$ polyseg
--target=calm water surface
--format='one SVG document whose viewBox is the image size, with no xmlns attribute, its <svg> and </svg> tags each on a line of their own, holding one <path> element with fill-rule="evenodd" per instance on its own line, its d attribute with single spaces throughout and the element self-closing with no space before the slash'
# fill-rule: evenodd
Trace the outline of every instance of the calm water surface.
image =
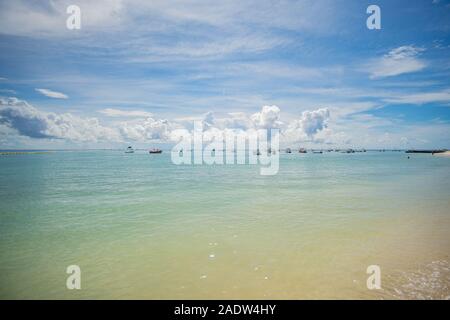
<svg viewBox="0 0 450 320">
<path fill-rule="evenodd" d="M 411 155 L 411 159 L 401 152 L 372 152 L 352 154 L 329 153 L 319 154 L 281 154 L 279 174 L 272 176 L 260 176 L 258 166 L 240 165 L 216 166 L 176 166 L 171 163 L 169 153 L 153 156 L 142 151 L 127 155 L 121 151 L 84 151 L 0 156 L 0 298 L 63 298 L 149 298 L 175 299 L 196 298 L 328 298 L 411 299 L 450 298 L 450 158 L 427 155 Z M 82 290 L 66 290 L 66 267 L 73 264 L 80 265 L 82 272 Z M 368 290 L 366 268 L 373 264 L 381 266 L 382 290 Z"/>
</svg>

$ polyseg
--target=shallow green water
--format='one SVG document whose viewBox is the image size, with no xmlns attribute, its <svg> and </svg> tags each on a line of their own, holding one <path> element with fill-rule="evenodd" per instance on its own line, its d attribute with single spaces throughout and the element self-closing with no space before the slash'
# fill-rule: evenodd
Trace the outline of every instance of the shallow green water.
<svg viewBox="0 0 450 320">
<path fill-rule="evenodd" d="M 126 154 L 121 151 L 87 151 L 0 156 L 0 298 L 268 298 L 445 298 L 449 296 L 450 226 L 450 158 L 427 155 L 412 155 L 410 160 L 401 152 L 372 152 L 352 154 L 327 153 L 321 154 L 281 154 L 279 174 L 272 176 L 260 176 L 258 166 L 241 165 L 215 166 L 176 166 L 171 163 L 169 154 L 151 155 L 144 152 Z M 382 272 L 382 290 L 372 291 L 366 288 L 366 267 L 373 264 L 380 265 Z M 66 266 L 78 264 L 82 271 L 82 290 L 66 289 Z"/>
</svg>

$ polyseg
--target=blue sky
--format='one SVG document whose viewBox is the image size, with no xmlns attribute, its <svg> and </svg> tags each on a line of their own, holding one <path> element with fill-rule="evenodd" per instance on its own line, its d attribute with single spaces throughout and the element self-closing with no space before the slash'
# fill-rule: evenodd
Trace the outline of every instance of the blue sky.
<svg viewBox="0 0 450 320">
<path fill-rule="evenodd" d="M 0 148 L 38 148 L 117 147 L 129 144 L 145 147 L 157 143 L 169 143 L 174 130 L 190 128 L 193 120 L 202 120 L 221 130 L 279 126 L 284 134 L 282 144 L 293 146 L 321 146 L 381 148 L 450 148 L 450 1 L 439 0 L 405 1 L 308 1 L 227 1 L 213 4 L 209 1 L 55 1 L 0 1 Z M 81 30 L 66 29 L 66 7 L 73 3 L 81 8 Z M 381 7 L 381 30 L 370 30 L 366 28 L 367 8 L 371 3 Z"/>
</svg>

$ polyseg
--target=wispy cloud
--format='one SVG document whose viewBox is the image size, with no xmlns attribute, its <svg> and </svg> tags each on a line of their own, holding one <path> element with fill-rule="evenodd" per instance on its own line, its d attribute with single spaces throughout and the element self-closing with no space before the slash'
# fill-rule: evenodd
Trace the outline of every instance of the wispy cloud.
<svg viewBox="0 0 450 320">
<path fill-rule="evenodd" d="M 111 117 L 151 117 L 152 113 L 140 110 L 124 110 L 111 108 L 108 108 L 100 110 L 98 112 L 106 116 Z"/>
<path fill-rule="evenodd" d="M 369 72 L 371 79 L 390 77 L 408 73 L 420 71 L 426 67 L 427 63 L 423 60 L 418 58 L 419 54 L 426 49 L 416 47 L 411 45 L 403 46 L 394 49 L 380 58 L 373 59 L 367 64 L 365 66 L 366 71 Z"/>
<path fill-rule="evenodd" d="M 205 119 L 221 130 L 234 127 L 244 130 L 280 122 L 285 129 L 296 119 L 300 123 L 304 112 L 327 108 L 329 115 L 323 111 L 304 115 L 304 119 L 317 119 L 321 121 L 295 126 L 309 131 L 323 127 L 316 135 L 321 135 L 323 141 L 358 141 L 364 144 L 366 135 L 375 136 L 388 130 L 399 131 L 394 120 L 416 122 L 436 116 L 448 121 L 448 109 L 438 107 L 450 104 L 448 21 L 450 11 L 438 9 L 445 4 L 431 5 L 432 0 L 410 4 L 405 0 L 392 4 L 387 0 L 380 0 L 380 7 L 390 8 L 393 18 L 383 31 L 366 31 L 364 4 L 337 0 L 285 0 L 281 1 L 231 0 L 212 5 L 202 0 L 97 0 L 76 0 L 82 11 L 82 30 L 66 29 L 67 6 L 74 3 L 70 0 L 32 1 L 26 0 L 0 1 L 0 28 L 1 76 L 13 77 L 9 79 L 0 77 L 0 96 L 15 96 L 18 91 L 22 100 L 45 102 L 42 106 L 47 113 L 31 111 L 23 118 L 8 118 L 8 125 L 19 125 L 22 120 L 33 128 L 46 127 L 42 134 L 57 136 L 59 143 L 67 137 L 79 141 L 92 141 L 98 134 L 85 128 L 83 122 L 96 121 L 122 140 L 137 141 L 166 137 L 174 125 L 186 126 L 212 111 L 215 117 Z M 51 99 L 67 99 L 70 94 L 70 108 L 62 113 Z M 21 115 L 27 108 L 9 107 L 4 115 Z M 70 132 L 51 121 L 56 114 L 65 126 L 80 128 Z M 282 113 L 273 108 L 260 109 L 272 105 L 282 106 Z M 411 15 L 409 10 L 424 13 L 420 16 Z M 419 109 L 412 105 L 431 104 Z M 401 133 L 410 140 L 415 139 L 409 134 Z M 73 52 L 78 53 L 75 64 Z M 158 117 L 171 119 L 168 123 Z M 369 137 L 367 143 L 377 140 Z"/>
<path fill-rule="evenodd" d="M 66 94 L 59 92 L 53 91 L 48 89 L 40 88 L 36 88 L 35 90 L 40 93 L 50 98 L 59 99 L 68 99 L 68 97 Z"/>
<path fill-rule="evenodd" d="M 8 94 L 11 94 L 14 95 L 18 93 L 14 90 L 10 89 L 0 89 L 0 92 Z"/>
<path fill-rule="evenodd" d="M 450 103 L 450 89 L 445 90 L 432 92 L 418 93 L 398 95 L 398 96 L 386 99 L 384 100 L 391 103 L 404 104 L 414 104 L 437 103 Z"/>
</svg>

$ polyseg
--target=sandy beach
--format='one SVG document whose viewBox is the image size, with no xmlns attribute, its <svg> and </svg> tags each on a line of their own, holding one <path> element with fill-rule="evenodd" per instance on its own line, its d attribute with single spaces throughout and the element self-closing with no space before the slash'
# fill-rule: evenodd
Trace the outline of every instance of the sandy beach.
<svg viewBox="0 0 450 320">
<path fill-rule="evenodd" d="M 450 157 L 450 151 L 446 151 L 441 153 L 436 153 L 433 155 L 438 156 Z"/>
</svg>

